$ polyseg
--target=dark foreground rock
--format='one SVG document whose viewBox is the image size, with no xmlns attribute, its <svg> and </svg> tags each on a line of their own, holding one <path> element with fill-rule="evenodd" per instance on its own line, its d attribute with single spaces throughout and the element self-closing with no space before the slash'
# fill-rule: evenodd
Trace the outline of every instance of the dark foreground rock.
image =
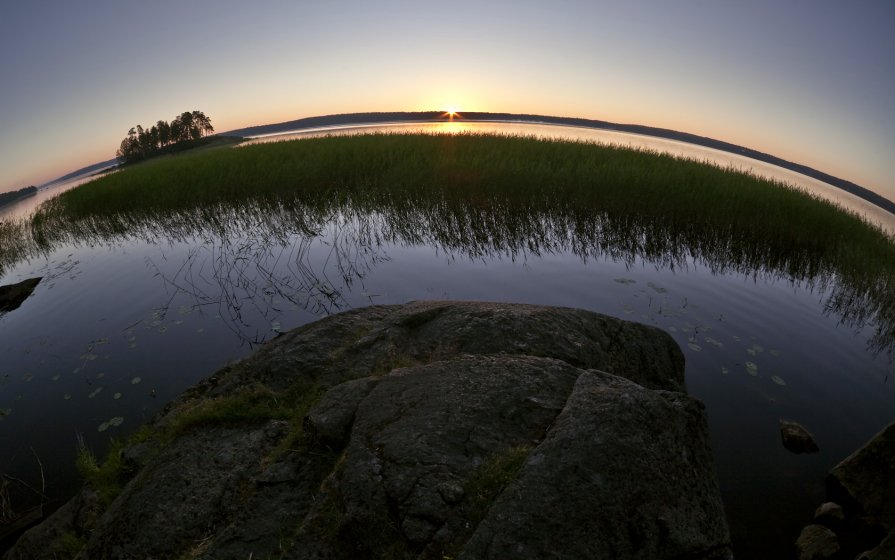
<svg viewBox="0 0 895 560">
<path fill-rule="evenodd" d="M 42 525 L 26 533 L 5 559 L 60 558 L 63 543 L 80 558 L 254 558 L 315 559 L 366 558 L 563 558 L 730 558 L 728 532 L 715 479 L 703 405 L 684 393 L 682 353 L 662 331 L 578 310 L 504 304 L 423 302 L 397 306 L 377 306 L 335 315 L 281 336 L 252 357 L 216 373 L 171 404 L 121 453 L 117 477 L 123 488 L 101 501 L 90 487 Z"/>
<path fill-rule="evenodd" d="M 836 466 L 829 474 L 826 481 L 828 502 L 821 505 L 815 514 L 815 523 L 826 526 L 827 531 L 821 539 L 819 529 L 812 529 L 811 535 L 820 537 L 813 542 L 829 543 L 831 534 L 840 552 L 823 557 L 848 559 L 857 558 L 868 560 L 895 560 L 895 422 L 884 429 L 866 444 Z M 803 537 L 809 529 L 819 525 L 812 525 L 803 530 Z M 825 543 L 824 550 L 832 550 Z"/>
<path fill-rule="evenodd" d="M 0 313 L 3 313 L 15 310 L 28 298 L 39 283 L 42 278 L 37 277 L 24 280 L 15 284 L 0 286 Z"/>
</svg>

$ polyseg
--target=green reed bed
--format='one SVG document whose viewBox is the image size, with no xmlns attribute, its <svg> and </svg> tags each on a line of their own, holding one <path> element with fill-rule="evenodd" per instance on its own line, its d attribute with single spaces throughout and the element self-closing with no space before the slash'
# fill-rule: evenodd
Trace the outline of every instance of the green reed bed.
<svg viewBox="0 0 895 560">
<path fill-rule="evenodd" d="M 645 151 L 564 141 L 471 134 L 444 137 L 421 134 L 381 134 L 308 139 L 189 154 L 153 160 L 102 178 L 65 193 L 41 209 L 32 219 L 37 233 L 60 227 L 59 223 L 124 214 L 157 217 L 173 211 L 191 210 L 220 204 L 238 206 L 250 201 L 290 201 L 297 198 L 307 203 L 338 202 L 359 194 L 385 203 L 389 197 L 402 196 L 446 199 L 474 205 L 498 199 L 546 207 L 567 206 L 569 210 L 654 220 L 674 224 L 679 230 L 715 228 L 768 241 L 835 253 L 854 264 L 871 260 L 895 260 L 894 239 L 833 205 L 792 188 L 727 169 Z"/>
<path fill-rule="evenodd" d="M 69 191 L 43 205 L 29 222 L 0 223 L 0 270 L 29 254 L 68 242 L 92 242 L 135 237 L 181 239 L 208 231 L 227 237 L 231 232 L 264 231 L 266 235 L 288 230 L 311 235 L 335 216 L 352 217 L 365 235 L 392 242 L 423 244 L 474 258 L 486 255 L 570 251 L 584 258 L 605 254 L 629 262 L 638 257 L 660 266 L 685 266 L 690 257 L 714 270 L 769 275 L 821 285 L 838 284 L 830 304 L 858 323 L 876 314 L 887 342 L 895 338 L 895 239 L 836 206 L 789 187 L 732 170 L 646 151 L 565 141 L 475 134 L 432 136 L 423 133 L 328 137 L 186 153 L 142 162 Z"/>
</svg>

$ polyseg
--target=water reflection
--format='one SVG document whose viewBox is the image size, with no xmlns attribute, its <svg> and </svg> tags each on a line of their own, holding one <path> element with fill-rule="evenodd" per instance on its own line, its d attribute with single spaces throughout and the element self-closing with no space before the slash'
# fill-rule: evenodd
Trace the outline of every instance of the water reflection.
<svg viewBox="0 0 895 560">
<path fill-rule="evenodd" d="M 288 202 L 258 202 L 157 215 L 136 212 L 54 223 L 35 231 L 27 246 L 16 247 L 13 260 L 48 252 L 67 244 L 119 244 L 130 240 L 154 243 L 189 242 L 193 247 L 175 274 L 159 274 L 172 293 L 189 293 L 196 308 L 216 307 L 231 329 L 249 343 L 263 342 L 270 333 L 254 330 L 244 316 L 248 308 L 263 317 L 271 317 L 285 304 L 318 313 L 330 313 L 346 307 L 345 292 L 361 287 L 368 271 L 387 258 L 383 245 L 428 246 L 450 258 L 488 261 L 499 258 L 514 261 L 560 253 L 573 254 L 583 261 L 607 258 L 629 265 L 641 260 L 662 269 L 677 270 L 699 265 L 716 274 L 736 273 L 758 279 L 780 279 L 825 294 L 825 309 L 851 328 L 872 327 L 871 351 L 895 354 L 895 263 L 855 257 L 848 260 L 828 246 L 756 224 L 731 222 L 725 227 L 670 214 L 613 212 L 556 192 L 514 194 L 456 193 L 440 191 L 355 189 L 348 196 L 316 197 Z M 326 251 L 310 251 L 312 244 L 325 244 Z"/>
</svg>

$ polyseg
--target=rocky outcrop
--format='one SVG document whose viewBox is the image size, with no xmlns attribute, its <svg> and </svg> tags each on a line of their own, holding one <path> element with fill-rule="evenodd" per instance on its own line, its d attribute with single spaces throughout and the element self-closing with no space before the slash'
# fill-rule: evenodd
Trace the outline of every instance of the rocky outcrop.
<svg viewBox="0 0 895 560">
<path fill-rule="evenodd" d="M 824 556 L 804 556 L 823 558 L 860 558 L 865 560 L 888 559 L 895 558 L 895 422 L 884 429 L 861 448 L 838 464 L 829 474 L 826 481 L 828 502 L 821 505 L 815 513 L 815 524 L 805 528 L 798 542 L 816 544 L 821 548 L 808 547 L 804 550 L 824 550 Z M 808 531 L 812 539 L 803 539 Z M 797 543 L 798 550 L 802 553 L 803 547 Z M 817 529 L 822 524 L 824 531 Z"/>
<path fill-rule="evenodd" d="M 208 378 L 165 409 L 120 455 L 122 491 L 106 507 L 94 507 L 89 515 L 75 515 L 74 505 L 25 535 L 5 558 L 52 558 L 45 545 L 62 539 L 84 543 L 77 558 L 432 558 L 730 558 L 729 539 L 715 476 L 702 403 L 684 393 L 682 353 L 662 331 L 579 310 L 504 304 L 423 302 L 397 306 L 375 306 L 332 316 L 283 335 L 251 357 Z M 85 503 L 92 491 L 88 487 L 73 503 Z"/>
<path fill-rule="evenodd" d="M 41 280 L 41 276 L 24 280 L 15 284 L 0 286 L 0 314 L 17 309 L 31 294 Z"/>
</svg>

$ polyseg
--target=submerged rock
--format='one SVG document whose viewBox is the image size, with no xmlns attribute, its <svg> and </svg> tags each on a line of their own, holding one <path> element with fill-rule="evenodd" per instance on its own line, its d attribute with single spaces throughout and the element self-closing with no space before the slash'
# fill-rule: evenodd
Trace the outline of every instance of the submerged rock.
<svg viewBox="0 0 895 560">
<path fill-rule="evenodd" d="M 41 280 L 41 276 L 24 280 L 15 284 L 0 286 L 0 313 L 3 313 L 15 310 L 30 296 Z"/>
<path fill-rule="evenodd" d="M 127 471 L 119 474 L 124 488 L 108 506 L 68 524 L 70 512 L 28 532 L 6 558 L 53 558 L 34 545 L 73 538 L 85 541 L 81 556 L 88 558 L 314 558 L 577 558 L 730 558 L 728 531 L 715 477 L 703 405 L 684 393 L 682 352 L 668 335 L 659 330 L 579 310 L 508 304 L 422 302 L 398 306 L 375 306 L 332 316 L 278 337 L 253 356 L 206 379 L 163 410 L 138 441 L 125 448 Z"/>
<path fill-rule="evenodd" d="M 824 560 L 830 558 L 840 550 L 836 535 L 829 529 L 820 525 L 813 524 L 805 527 L 802 531 L 796 543 L 796 547 L 799 560 Z"/>
<path fill-rule="evenodd" d="M 791 452 L 799 454 L 804 453 L 816 453 L 819 449 L 810 432 L 800 424 L 792 421 L 780 420 L 780 431 L 784 447 Z"/>
</svg>

